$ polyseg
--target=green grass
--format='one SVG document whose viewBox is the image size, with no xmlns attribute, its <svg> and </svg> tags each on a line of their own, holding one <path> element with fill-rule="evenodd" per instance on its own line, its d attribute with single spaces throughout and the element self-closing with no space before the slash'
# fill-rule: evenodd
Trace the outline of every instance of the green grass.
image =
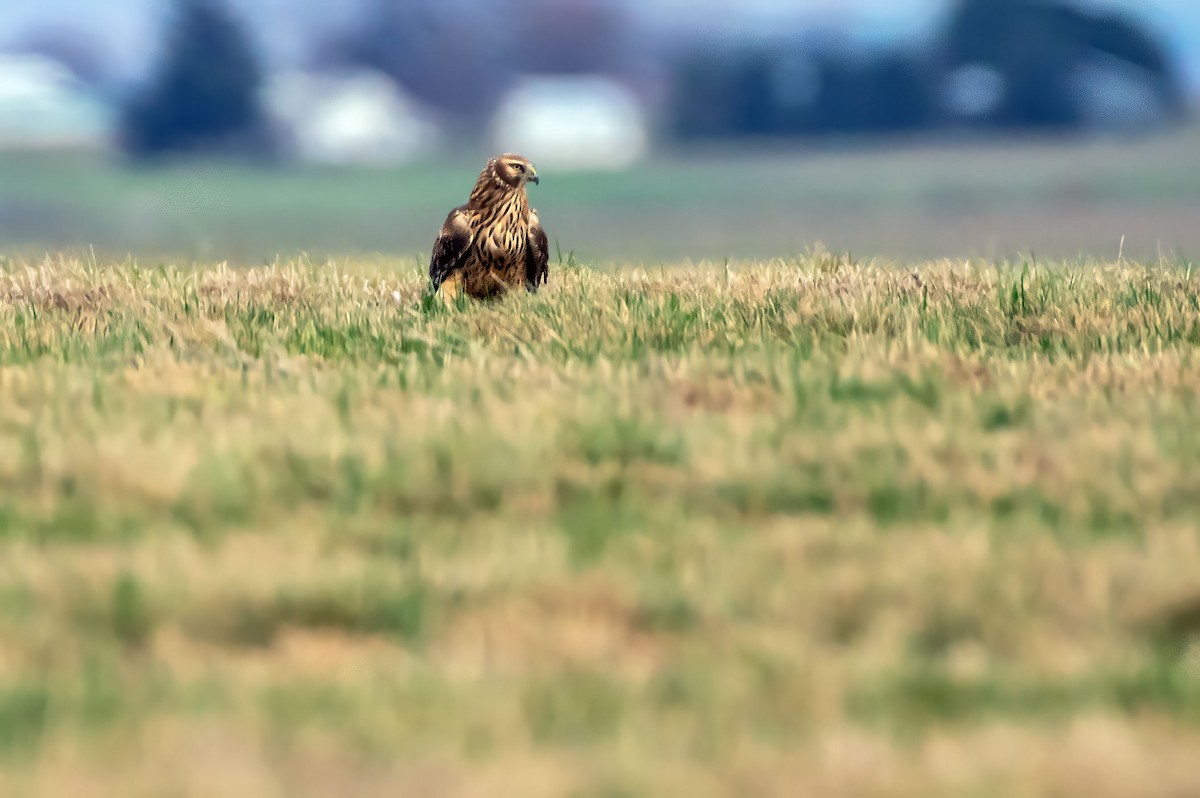
<svg viewBox="0 0 1200 798">
<path fill-rule="evenodd" d="M 1200 638 L 1200 410 L 1200 280 L 1190 267 L 1058 263 L 877 265 L 817 254 L 716 268 L 599 271 L 558 263 L 543 293 L 451 310 L 426 298 L 419 264 L 381 259 L 246 269 L 11 259 L 0 273 L 0 792 L 6 795 L 993 795 L 1188 794 L 1200 790 L 1200 673 L 1195 666 Z"/>
</svg>

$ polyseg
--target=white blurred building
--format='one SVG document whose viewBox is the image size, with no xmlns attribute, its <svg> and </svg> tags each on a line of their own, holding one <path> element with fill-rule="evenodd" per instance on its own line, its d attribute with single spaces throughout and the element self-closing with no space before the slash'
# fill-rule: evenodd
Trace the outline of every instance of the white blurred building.
<svg viewBox="0 0 1200 798">
<path fill-rule="evenodd" d="M 103 149 L 111 144 L 117 123 L 115 110 L 92 90 L 79 81 L 65 66 L 45 57 L 22 55 L 0 55 L 0 149 Z"/>
<path fill-rule="evenodd" d="M 377 72 L 362 70 L 336 74 L 313 74 L 305 72 L 287 72 L 271 77 L 265 89 L 266 105 L 294 157 L 304 162 L 332 165 L 389 166 L 407 163 L 432 151 L 438 144 L 438 127 L 432 115 L 415 102 L 391 79 Z"/>
<path fill-rule="evenodd" d="M 505 96 L 493 120 L 491 138 L 495 151 L 522 152 L 538 164 L 561 170 L 618 170 L 628 168 L 647 156 L 651 142 L 650 123 L 645 110 L 636 95 L 617 81 L 597 76 L 543 77 L 526 79 Z"/>
</svg>

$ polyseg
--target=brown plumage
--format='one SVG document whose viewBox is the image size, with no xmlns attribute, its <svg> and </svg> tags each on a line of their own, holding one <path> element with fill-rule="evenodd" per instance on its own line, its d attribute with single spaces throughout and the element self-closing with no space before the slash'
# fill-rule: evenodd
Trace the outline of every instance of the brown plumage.
<svg viewBox="0 0 1200 798">
<path fill-rule="evenodd" d="M 431 285 L 449 300 L 462 293 L 481 299 L 494 297 L 521 286 L 533 293 L 548 277 L 548 242 L 535 210 L 529 206 L 525 185 L 539 182 L 536 168 L 525 158 L 511 153 L 492 158 L 479 176 L 467 203 L 450 212 L 434 243 L 430 265 Z"/>
</svg>

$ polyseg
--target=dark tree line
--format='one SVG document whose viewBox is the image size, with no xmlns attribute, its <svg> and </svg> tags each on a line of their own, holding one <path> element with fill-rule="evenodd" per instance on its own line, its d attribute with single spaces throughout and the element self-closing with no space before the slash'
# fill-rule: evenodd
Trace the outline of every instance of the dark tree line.
<svg viewBox="0 0 1200 798">
<path fill-rule="evenodd" d="M 1059 0 L 958 0 L 943 29 L 933 40 L 899 43 L 889 50 L 863 51 L 832 31 L 812 32 L 753 47 L 709 42 L 671 60 L 672 102 L 666 113 L 670 134 L 682 139 L 751 136 L 789 136 L 916 131 L 963 123 L 946 107 L 947 78 L 966 65 L 987 69 L 1004 86 L 997 102 L 969 124 L 1005 128 L 1062 128 L 1080 125 L 1086 114 L 1074 80 L 1080 66 L 1099 56 L 1128 66 L 1141 76 L 1167 117 L 1183 112 L 1179 82 L 1163 49 L 1132 21 L 1116 15 L 1086 12 Z M 620 74 L 630 55 L 627 21 L 602 0 L 564 6 L 533 0 L 512 3 L 500 0 L 465 16 L 440 0 L 375 0 L 357 29 L 330 35 L 318 59 L 324 66 L 369 67 L 389 75 L 466 134 L 478 133 L 515 77 L 524 72 Z M 127 152 L 138 158 L 189 152 L 270 153 L 272 136 L 259 97 L 265 75 L 253 42 L 223 0 L 173 0 L 159 66 L 150 82 L 127 103 L 121 139 Z"/>
<path fill-rule="evenodd" d="M 162 60 L 151 82 L 133 97 L 124 110 L 121 134 L 123 148 L 133 156 L 145 158 L 185 152 L 248 153 L 263 154 L 269 150 L 269 136 L 259 97 L 264 74 L 253 45 L 244 29 L 220 0 L 177 0 L 169 19 Z"/>
<path fill-rule="evenodd" d="M 1133 21 L 1115 14 L 1090 13 L 1056 0 L 959 0 L 934 41 L 917 41 L 885 51 L 862 53 L 828 32 L 788 38 L 769 46 L 715 50 L 710 46 L 694 48 L 675 61 L 671 132 L 682 138 L 898 132 L 962 124 L 947 104 L 946 89 L 955 70 L 968 65 L 985 69 L 998 78 L 1002 90 L 995 106 L 969 124 L 998 128 L 1070 128 L 1084 123 L 1083 99 L 1074 81 L 1080 67 L 1101 56 L 1126 66 L 1139 74 L 1167 118 L 1178 116 L 1183 108 L 1179 80 L 1167 55 L 1153 38 Z"/>
<path fill-rule="evenodd" d="M 1169 115 L 1180 112 L 1182 103 L 1180 88 L 1167 55 L 1148 33 L 1131 21 L 1112 13 L 1084 12 L 1078 8 L 1044 0 L 961 0 L 946 30 L 948 65 L 981 64 L 998 72 L 1008 89 L 990 121 L 1005 127 L 1068 127 L 1081 123 L 1080 99 L 1071 87 L 1071 77 L 1076 67 L 1094 55 L 1103 55 L 1139 70 Z"/>
</svg>

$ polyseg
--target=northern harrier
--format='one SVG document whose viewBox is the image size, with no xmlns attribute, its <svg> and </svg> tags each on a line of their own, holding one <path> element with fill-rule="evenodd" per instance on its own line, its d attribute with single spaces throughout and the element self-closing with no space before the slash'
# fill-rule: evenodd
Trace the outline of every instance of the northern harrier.
<svg viewBox="0 0 1200 798">
<path fill-rule="evenodd" d="M 548 277 L 548 241 L 535 209 L 529 206 L 526 183 L 540 183 L 536 169 L 530 161 L 518 155 L 506 154 L 492 159 L 480 174 L 467 203 L 450 212 L 434 243 L 430 265 L 430 277 L 433 289 L 441 292 L 448 301 L 463 293 L 475 298 L 491 298 L 521 286 L 533 293 Z"/>
</svg>

